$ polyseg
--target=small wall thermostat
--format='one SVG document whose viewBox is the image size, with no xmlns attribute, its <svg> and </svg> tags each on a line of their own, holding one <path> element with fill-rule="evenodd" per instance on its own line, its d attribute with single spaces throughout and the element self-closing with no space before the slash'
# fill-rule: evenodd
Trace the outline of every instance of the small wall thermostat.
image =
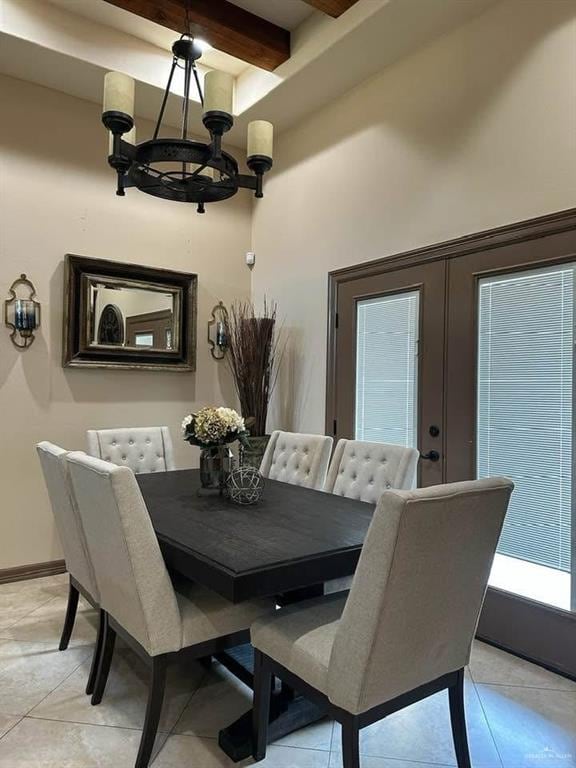
<svg viewBox="0 0 576 768">
<path fill-rule="evenodd" d="M 255 253 L 253 252 L 246 252 L 246 257 L 245 255 L 246 260 L 246 264 L 251 267 L 254 266 L 255 262 Z"/>
</svg>

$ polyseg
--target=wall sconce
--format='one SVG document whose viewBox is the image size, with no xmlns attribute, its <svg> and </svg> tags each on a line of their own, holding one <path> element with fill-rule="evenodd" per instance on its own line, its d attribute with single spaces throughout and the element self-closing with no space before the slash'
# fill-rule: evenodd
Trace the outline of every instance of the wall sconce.
<svg viewBox="0 0 576 768">
<path fill-rule="evenodd" d="M 213 358 L 217 360 L 222 360 L 225 356 L 228 346 L 228 341 L 226 329 L 226 323 L 228 314 L 224 305 L 221 300 L 212 310 L 211 317 L 207 325 L 207 339 L 210 346 L 210 351 Z"/>
<path fill-rule="evenodd" d="M 36 292 L 34 285 L 25 274 L 21 274 L 20 278 L 14 281 L 9 290 L 10 298 L 4 301 L 4 319 L 6 326 L 12 329 L 10 337 L 14 345 L 21 349 L 27 349 L 33 342 L 35 337 L 34 332 L 40 325 L 40 302 L 35 300 Z M 25 286 L 27 297 L 20 297 L 15 289 L 19 286 Z"/>
</svg>

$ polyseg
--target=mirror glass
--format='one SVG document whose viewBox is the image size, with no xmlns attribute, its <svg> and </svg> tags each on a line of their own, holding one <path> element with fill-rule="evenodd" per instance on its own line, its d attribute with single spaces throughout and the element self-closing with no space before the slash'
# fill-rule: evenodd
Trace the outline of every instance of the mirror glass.
<svg viewBox="0 0 576 768">
<path fill-rule="evenodd" d="M 170 351 L 177 350 L 177 333 L 173 330 L 178 321 L 179 305 L 179 296 L 177 290 L 171 290 L 164 286 L 156 286 L 149 284 L 139 284 L 135 281 L 125 281 L 96 278 L 90 278 L 89 284 L 88 309 L 89 307 L 87 333 L 90 347 L 121 347 L 133 349 Z"/>
</svg>

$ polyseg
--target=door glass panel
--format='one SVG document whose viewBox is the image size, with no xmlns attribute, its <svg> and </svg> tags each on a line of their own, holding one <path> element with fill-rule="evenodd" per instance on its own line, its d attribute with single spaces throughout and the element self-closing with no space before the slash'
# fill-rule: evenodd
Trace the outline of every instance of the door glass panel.
<svg viewBox="0 0 576 768">
<path fill-rule="evenodd" d="M 562 608 L 570 609 L 572 498 L 574 308 L 574 265 L 568 265 L 480 279 L 479 285 L 478 359 L 477 374 L 477 476 L 506 475 L 514 481 L 515 486 L 491 575 L 491 585 Z"/>
<path fill-rule="evenodd" d="M 417 435 L 419 302 L 420 296 L 418 291 L 409 291 L 357 301 L 356 346 L 357 351 L 356 380 L 355 427 L 355 439 L 417 447 Z"/>
</svg>

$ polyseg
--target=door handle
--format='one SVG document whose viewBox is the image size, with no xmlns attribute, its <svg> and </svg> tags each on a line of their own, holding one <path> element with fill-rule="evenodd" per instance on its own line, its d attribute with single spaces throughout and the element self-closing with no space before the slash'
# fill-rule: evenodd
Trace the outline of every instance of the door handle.
<svg viewBox="0 0 576 768">
<path fill-rule="evenodd" d="M 437 462 L 440 458 L 440 454 L 436 451 L 432 450 L 427 453 L 420 453 L 420 458 L 425 460 L 429 460 L 433 462 Z"/>
</svg>

